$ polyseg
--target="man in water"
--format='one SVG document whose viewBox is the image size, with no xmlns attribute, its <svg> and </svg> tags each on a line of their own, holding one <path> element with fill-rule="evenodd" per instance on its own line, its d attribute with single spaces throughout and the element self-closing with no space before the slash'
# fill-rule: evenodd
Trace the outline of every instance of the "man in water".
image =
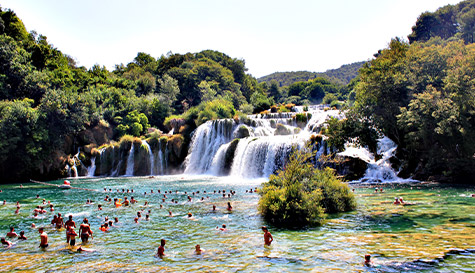
<svg viewBox="0 0 475 273">
<path fill-rule="evenodd" d="M 166 240 L 165 239 L 161 239 L 161 245 L 158 247 L 157 254 L 158 257 L 163 258 L 163 256 L 165 255 L 164 253 L 164 249 L 165 251 L 164 247 L 166 243 Z"/>
<path fill-rule="evenodd" d="M 198 243 L 195 247 L 195 254 L 197 255 L 201 255 L 202 253 L 202 249 L 201 249 L 199 244 Z"/>
<path fill-rule="evenodd" d="M 90 235 L 91 237 L 93 233 L 91 229 L 90 230 L 90 226 L 88 223 L 88 219 L 86 218 L 84 218 L 83 223 L 80 225 L 79 232 L 81 239 L 82 243 L 84 244 L 88 242 L 88 239 Z"/>
<path fill-rule="evenodd" d="M 1 242 L 3 246 L 4 245 L 7 249 L 8 248 L 12 246 L 12 243 L 8 241 L 4 238 L 1 238 Z"/>
<path fill-rule="evenodd" d="M 42 227 L 41 226 L 38 230 L 38 231 L 40 234 L 40 245 L 39 247 L 43 249 L 46 249 L 44 248 L 48 247 L 48 237 L 46 233 L 45 231 L 44 233 L 44 228 Z"/>
<path fill-rule="evenodd" d="M 15 238 L 19 236 L 18 235 L 14 230 L 14 227 L 10 227 L 10 232 L 7 233 L 7 237 L 11 238 Z"/>
<path fill-rule="evenodd" d="M 268 230 L 266 226 L 262 226 L 262 230 L 264 233 L 264 243 L 266 246 L 270 246 L 273 240 L 273 238 L 271 234 Z"/>
<path fill-rule="evenodd" d="M 62 229 L 60 228 L 64 225 L 64 221 L 62 217 L 61 213 L 58 213 L 57 219 L 56 222 L 56 229 Z"/>
<path fill-rule="evenodd" d="M 21 240 L 26 240 L 27 238 L 27 236 L 26 238 L 24 234 L 26 233 L 23 231 L 21 231 L 19 236 L 18 239 Z"/>
</svg>

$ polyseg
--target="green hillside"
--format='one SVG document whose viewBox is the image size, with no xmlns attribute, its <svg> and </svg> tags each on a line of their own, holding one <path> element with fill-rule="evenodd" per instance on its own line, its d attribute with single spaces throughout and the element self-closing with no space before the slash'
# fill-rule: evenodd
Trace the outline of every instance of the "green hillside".
<svg viewBox="0 0 475 273">
<path fill-rule="evenodd" d="M 322 77 L 327 79 L 334 83 L 342 85 L 347 85 L 350 81 L 358 76 L 358 70 L 362 67 L 365 62 L 358 62 L 350 64 L 344 65 L 337 69 L 331 69 L 324 72 L 310 72 L 306 71 L 288 72 L 276 72 L 258 79 L 258 83 L 265 82 L 269 83 L 273 80 L 277 81 L 280 87 L 288 86 L 296 82 L 307 81 L 318 77 Z"/>
</svg>

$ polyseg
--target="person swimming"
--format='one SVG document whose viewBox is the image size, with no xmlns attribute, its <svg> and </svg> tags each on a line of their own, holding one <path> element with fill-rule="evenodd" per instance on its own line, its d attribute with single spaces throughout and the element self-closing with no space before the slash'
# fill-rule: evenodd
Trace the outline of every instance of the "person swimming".
<svg viewBox="0 0 475 273">
<path fill-rule="evenodd" d="M 203 251 L 198 243 L 195 247 L 195 254 L 197 255 L 201 255 Z"/>
<path fill-rule="evenodd" d="M 369 267 L 373 266 L 372 265 L 371 259 L 371 255 L 370 254 L 366 254 L 365 257 L 365 259 L 363 265 Z"/>
<path fill-rule="evenodd" d="M 1 241 L 2 245 L 7 248 L 10 248 L 13 244 L 9 241 L 8 241 L 4 238 L 2 237 L 0 241 Z"/>
</svg>

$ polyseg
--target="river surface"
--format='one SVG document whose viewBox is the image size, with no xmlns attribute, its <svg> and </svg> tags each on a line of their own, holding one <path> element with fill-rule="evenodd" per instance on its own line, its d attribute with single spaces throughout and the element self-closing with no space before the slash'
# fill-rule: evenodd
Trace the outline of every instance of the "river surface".
<svg viewBox="0 0 475 273">
<path fill-rule="evenodd" d="M 239 180 L 226 177 L 184 176 L 152 177 L 93 178 L 72 180 L 72 186 L 96 190 L 97 191 L 63 190 L 39 184 L 24 183 L 22 188 L 17 185 L 1 185 L 0 200 L 6 200 L 6 205 L 0 205 L 0 234 L 5 235 L 12 225 L 17 233 L 24 229 L 27 240 L 8 239 L 14 243 L 13 247 L 0 249 L 0 271 L 43 272 L 272 272 L 455 272 L 473 272 L 475 263 L 475 231 L 475 198 L 470 197 L 475 188 L 428 184 L 385 184 L 383 192 L 375 193 L 374 186 L 351 185 L 357 197 L 358 209 L 353 212 L 331 216 L 325 225 L 298 230 L 279 229 L 263 222 L 257 210 L 258 194 L 249 190 L 260 186 L 262 180 Z M 61 212 L 64 218 L 72 214 L 78 228 L 84 216 L 90 220 L 94 237 L 85 247 L 96 251 L 79 253 L 74 251 L 80 243 L 71 249 L 66 243 L 64 230 L 58 231 L 51 227 L 52 211 L 37 217 L 32 216 L 33 209 L 42 203 L 43 198 L 55 205 L 55 213 Z M 119 208 L 103 200 L 106 195 L 115 198 L 134 197 L 139 203 Z M 39 249 L 39 235 L 37 230 L 30 227 L 33 223 L 37 226 L 44 226 L 49 237 L 49 247 L 44 251 Z M 120 222 L 106 232 L 98 230 L 106 215 L 111 219 L 117 216 Z M 262 225 L 267 225 L 274 238 L 272 247 L 263 247 Z M 154 256 L 162 238 L 166 239 L 165 256 L 162 260 Z M 371 254 L 375 267 L 370 268 L 362 266 L 364 254 Z M 394 197 L 402 197 L 409 205 L 393 205 Z M 195 244 L 200 244 L 204 252 L 200 255 L 194 254 Z M 138 211 L 143 211 L 138 224 L 133 222 Z M 226 211 L 227 201 L 232 204 L 233 211 Z M 21 206 L 19 214 L 15 214 L 17 200 Z M 122 193 L 122 189 L 133 189 L 135 193 Z M 149 222 L 144 219 L 149 209 L 151 213 Z M 454 248 L 469 250 L 449 253 Z M 171 191 L 163 203 L 164 191 Z M 94 200 L 94 205 L 85 204 L 87 199 Z M 224 223 L 227 227 L 226 231 L 218 230 Z M 228 198 L 227 194 L 232 190 L 237 193 Z M 103 210 L 98 210 L 98 204 L 103 205 Z M 62 180 L 49 183 L 61 184 Z M 218 211 L 211 211 L 214 204 Z M 187 213 L 194 215 L 189 220 Z M 169 210 L 174 216 L 169 218 Z M 146 200 L 150 205 L 144 206 Z"/>
</svg>

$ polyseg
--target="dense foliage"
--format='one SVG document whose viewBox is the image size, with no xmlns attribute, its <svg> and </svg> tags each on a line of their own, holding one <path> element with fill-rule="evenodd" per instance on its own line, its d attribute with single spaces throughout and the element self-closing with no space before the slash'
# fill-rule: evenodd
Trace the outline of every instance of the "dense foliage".
<svg viewBox="0 0 475 273">
<path fill-rule="evenodd" d="M 288 72 L 276 72 L 258 79 L 259 83 L 265 82 L 269 85 L 272 81 L 276 81 L 279 87 L 285 87 L 297 82 L 306 82 L 313 79 L 321 77 L 326 79 L 333 83 L 340 85 L 345 85 L 358 76 L 358 70 L 362 67 L 365 62 L 355 62 L 357 63 L 348 64 L 344 65 L 339 68 L 335 69 L 330 69 L 324 72 L 310 72 L 306 71 Z"/>
<path fill-rule="evenodd" d="M 356 101 L 346 120 L 340 121 L 332 121 L 328 129 L 331 142 L 340 144 L 355 137 L 367 145 L 374 142 L 375 137 L 385 134 L 398 144 L 398 164 L 402 169 L 401 175 L 422 179 L 448 180 L 462 182 L 473 182 L 475 175 L 475 144 L 473 140 L 475 136 L 475 44 L 466 45 L 462 40 L 451 41 L 434 38 L 425 43 L 416 42 L 409 44 L 398 39 L 393 39 L 388 48 L 381 51 L 377 57 L 360 70 L 360 81 L 356 86 Z M 352 133 L 357 131 L 359 135 Z"/>
<path fill-rule="evenodd" d="M 467 43 L 474 43 L 475 25 L 475 0 L 467 0 L 461 2 L 456 5 L 448 5 L 441 8 L 434 12 L 425 12 L 419 16 L 416 23 L 412 28 L 412 33 L 408 36 L 409 42 L 425 42 L 435 37 L 439 37 L 443 39 L 456 38 L 461 38 Z"/>
<path fill-rule="evenodd" d="M 354 195 L 348 186 L 340 181 L 335 174 L 333 169 L 328 168 L 322 169 L 316 169 L 311 161 L 314 155 L 309 147 L 300 150 L 295 149 L 284 168 L 275 175 L 271 175 L 268 182 L 264 183 L 260 192 L 261 196 L 259 203 L 259 210 L 266 220 L 278 226 L 295 227 L 300 227 L 315 224 L 321 224 L 326 217 L 327 213 L 345 212 L 355 209 L 356 204 Z"/>
<path fill-rule="evenodd" d="M 90 137 L 84 137 L 84 132 L 100 124 L 112 130 L 112 136 L 92 145 L 100 146 L 105 141 L 117 140 L 124 135 L 143 136 L 154 128 L 167 131 L 173 128 L 165 121 L 174 115 L 185 115 L 188 121 L 186 129 L 188 133 L 198 125 L 210 119 L 236 116 L 236 108 L 246 112 L 256 112 L 269 105 L 267 109 L 275 102 L 268 95 L 268 88 L 246 73 L 244 60 L 232 58 L 220 52 L 208 50 L 196 53 L 178 54 L 169 53 L 157 59 L 141 51 L 129 64 L 118 64 L 112 72 L 98 64 L 89 69 L 77 66 L 74 60 L 49 44 L 46 37 L 35 32 L 28 33 L 22 22 L 13 11 L 0 9 L 0 119 L 0 180 L 19 180 L 47 175 L 51 178 L 60 176 L 68 157 L 76 153 L 79 146 L 89 145 Z"/>
</svg>

